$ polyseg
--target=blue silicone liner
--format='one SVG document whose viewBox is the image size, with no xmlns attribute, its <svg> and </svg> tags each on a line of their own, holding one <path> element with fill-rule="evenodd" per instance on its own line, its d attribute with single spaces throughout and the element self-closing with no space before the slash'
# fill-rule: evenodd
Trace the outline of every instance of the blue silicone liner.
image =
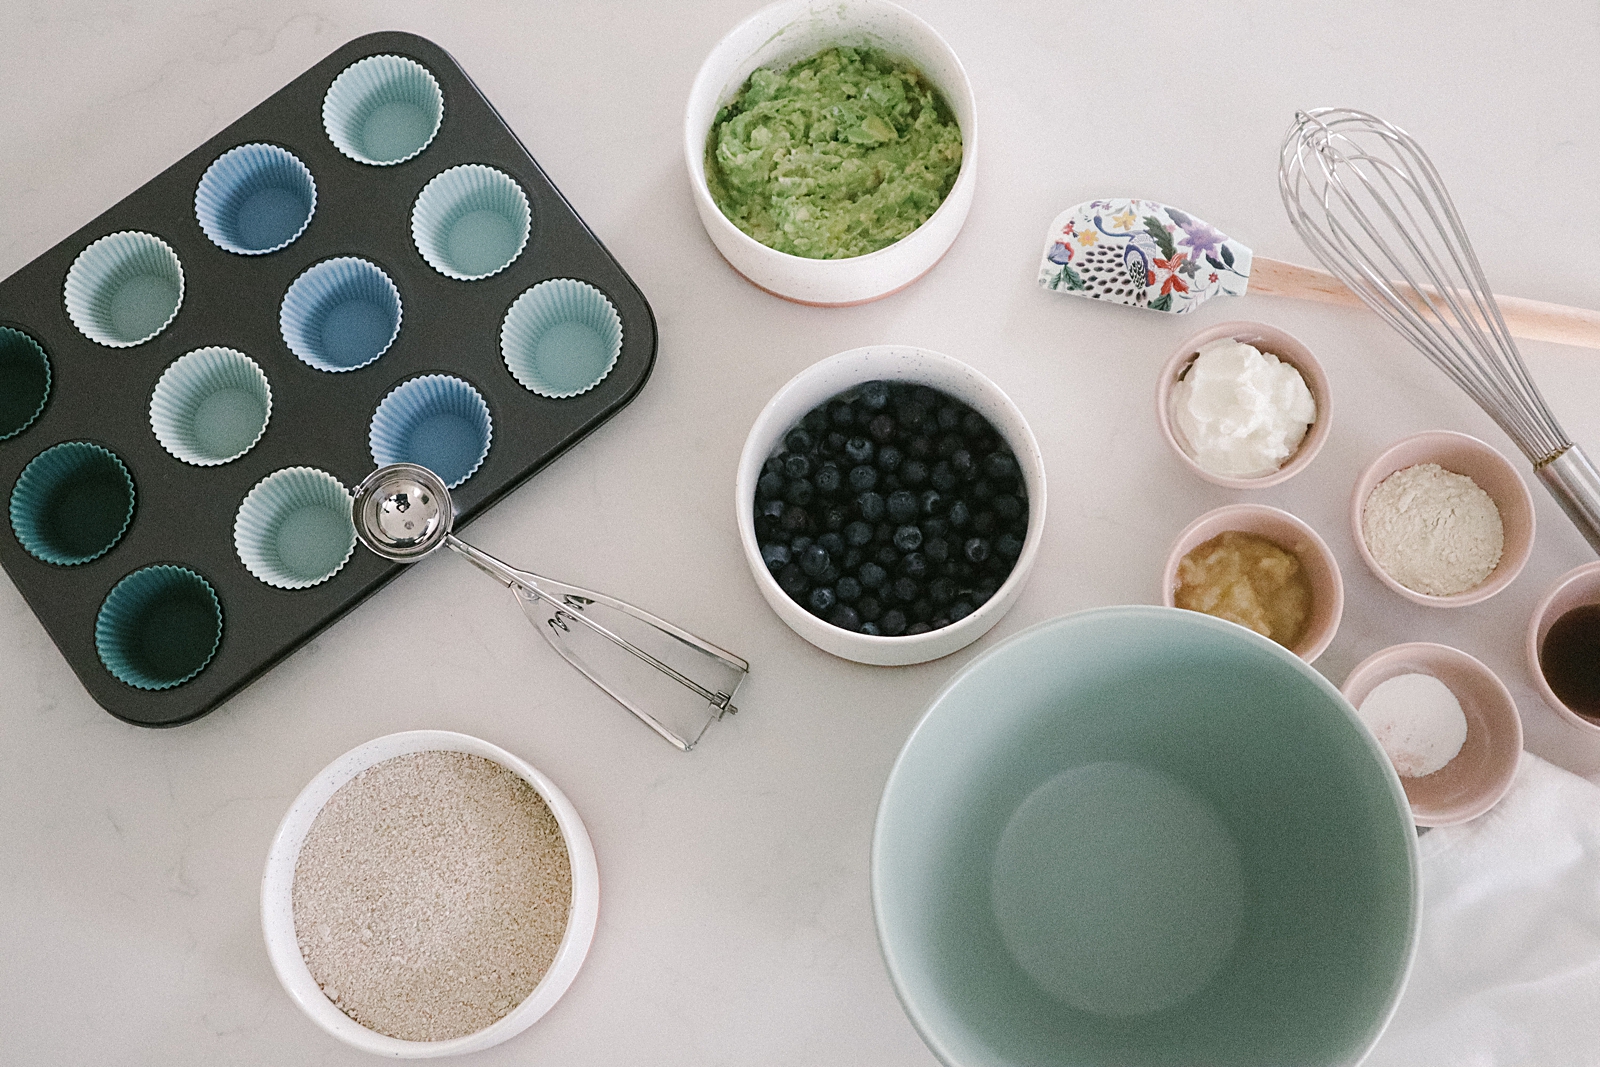
<svg viewBox="0 0 1600 1067">
<path fill-rule="evenodd" d="M 380 466 L 404 462 L 420 464 L 435 472 L 453 490 L 473 475 L 487 458 L 493 438 L 492 418 L 483 397 L 472 385 L 457 377 L 434 374 L 408 380 L 387 394 L 374 412 L 369 429 L 369 445 L 374 462 Z"/>
<path fill-rule="evenodd" d="M 141 690 L 165 690 L 193 679 L 211 662 L 220 644 L 223 631 L 223 611 L 214 589 L 204 577 L 187 568 L 166 564 L 147 567 L 129 574 L 113 587 L 100 608 L 95 625 L 95 648 L 104 667 L 121 682 Z"/>
<path fill-rule="evenodd" d="M 110 450 L 86 441 L 64 442 L 40 453 L 23 470 L 11 492 L 9 514 L 12 529 L 22 547 L 39 561 L 58 566 L 71 566 L 91 562 L 108 552 L 120 541 L 133 519 L 136 488 L 125 464 Z"/>
<path fill-rule="evenodd" d="M 317 198 L 315 180 L 307 167 L 293 153 L 273 144 L 251 143 L 229 150 L 212 163 L 198 184 L 195 195 L 195 217 L 208 238 L 221 249 L 241 255 L 259 255 L 279 251 L 295 241 L 306 229 L 314 215 Z"/>
<path fill-rule="evenodd" d="M 384 270 L 367 260 L 348 256 L 325 260 L 304 271 L 288 288 L 280 308 L 280 330 L 285 343 L 305 364 L 327 372 L 346 372 L 364 367 L 381 357 L 398 337 L 403 315 L 399 291 Z"/>
</svg>

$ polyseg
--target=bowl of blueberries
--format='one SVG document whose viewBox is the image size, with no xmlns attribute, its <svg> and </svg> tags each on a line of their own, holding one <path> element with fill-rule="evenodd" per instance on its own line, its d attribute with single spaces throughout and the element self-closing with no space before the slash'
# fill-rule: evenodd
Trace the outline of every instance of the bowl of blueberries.
<svg viewBox="0 0 1600 1067">
<path fill-rule="evenodd" d="M 1045 517 L 1045 474 L 1037 442 L 1016 405 L 993 381 L 957 359 L 919 347 L 890 345 L 851 349 L 810 366 L 782 387 L 758 416 L 745 443 L 738 470 L 736 504 L 742 546 L 758 587 L 774 611 L 799 635 L 825 651 L 857 662 L 880 665 L 916 664 L 954 653 L 989 631 L 1015 602 L 1037 555 Z"/>
</svg>

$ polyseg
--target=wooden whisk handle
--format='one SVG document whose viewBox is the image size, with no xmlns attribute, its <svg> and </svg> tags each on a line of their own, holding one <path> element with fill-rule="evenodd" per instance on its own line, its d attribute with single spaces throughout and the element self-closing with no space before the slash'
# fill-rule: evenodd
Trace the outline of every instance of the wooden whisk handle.
<svg viewBox="0 0 1600 1067">
<path fill-rule="evenodd" d="M 1496 295 L 1496 300 L 1506 325 L 1515 338 L 1600 349 L 1600 312 L 1528 299 Z M 1359 298 L 1336 277 L 1324 271 L 1275 260 L 1257 255 L 1252 259 L 1248 292 L 1265 295 L 1276 295 L 1346 306 L 1364 306 Z"/>
</svg>

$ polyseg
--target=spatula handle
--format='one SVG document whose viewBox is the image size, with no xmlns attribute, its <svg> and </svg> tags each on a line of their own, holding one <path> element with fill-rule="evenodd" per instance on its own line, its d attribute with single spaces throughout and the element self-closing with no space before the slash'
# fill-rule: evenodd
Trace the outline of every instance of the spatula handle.
<svg viewBox="0 0 1600 1067">
<path fill-rule="evenodd" d="M 1495 299 L 1507 326 L 1514 337 L 1596 349 L 1600 349 L 1600 312 L 1528 299 L 1496 295 Z M 1336 277 L 1321 270 L 1275 260 L 1257 255 L 1253 259 L 1247 292 L 1264 295 L 1277 295 L 1347 306 L 1362 306 L 1360 299 Z"/>
</svg>

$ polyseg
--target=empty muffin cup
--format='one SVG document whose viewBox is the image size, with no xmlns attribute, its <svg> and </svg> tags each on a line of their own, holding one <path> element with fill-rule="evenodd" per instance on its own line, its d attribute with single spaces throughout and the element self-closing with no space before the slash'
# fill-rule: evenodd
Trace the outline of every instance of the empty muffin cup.
<svg viewBox="0 0 1600 1067">
<path fill-rule="evenodd" d="M 184 290 L 184 276 L 179 257 L 167 243 L 152 234 L 134 231 L 121 231 L 96 240 L 75 258 L 67 274 L 64 291 L 66 309 L 74 325 L 90 340 L 111 347 L 132 347 L 154 338 L 172 322 L 181 306 Z"/>
<path fill-rule="evenodd" d="M 242 501 L 234 523 L 234 544 L 240 560 L 253 576 L 272 587 L 301 590 L 318 584 L 334 576 L 352 556 L 356 542 L 349 492 L 339 480 L 326 472 L 308 467 L 294 467 L 277 470 L 257 484 Z"/>
<path fill-rule="evenodd" d="M 210 347 L 194 350 L 171 364 L 157 381 L 150 404 L 150 423 L 157 439 L 170 454 L 181 461 L 199 466 L 211 466 L 229 462 L 246 454 L 263 435 L 271 414 L 271 390 L 262 368 L 242 352 L 230 348 Z"/>
<path fill-rule="evenodd" d="M 83 564 L 102 556 L 118 543 L 130 524 L 134 512 L 135 487 L 125 464 L 111 451 L 86 441 L 61 443 L 39 454 L 24 468 L 12 491 L 9 508 L 11 526 L 21 546 L 41 562 L 64 566 Z"/>
<path fill-rule="evenodd" d="M 202 576 L 184 567 L 164 564 L 146 567 L 124 577 L 111 591 L 100 608 L 95 627 L 95 644 L 102 663 L 115 678 L 133 687 L 146 690 L 163 690 L 185 683 L 200 673 L 216 654 L 223 631 L 223 613 L 214 589 Z"/>
<path fill-rule="evenodd" d="M 451 168 L 433 178 L 419 194 L 412 211 L 411 232 L 418 251 L 431 267 L 453 279 L 469 281 L 490 277 L 510 265 L 524 249 L 531 229 L 531 213 L 527 196 L 517 182 L 504 172 L 484 165 L 470 164 Z"/>
<path fill-rule="evenodd" d="M 43 348 L 24 332 L 0 326 L 0 442 L 20 433 L 33 423 L 43 411 L 50 391 L 51 375 L 49 361 Z"/>
<path fill-rule="evenodd" d="M 362 59 L 344 70 L 332 83 L 324 98 L 322 114 L 325 131 L 339 151 L 357 162 L 378 166 L 398 164 L 414 157 L 432 142 L 443 120 L 443 97 L 438 82 L 426 68 L 413 60 L 397 55 L 375 55 Z"/>
<path fill-rule="evenodd" d="M 488 454 L 492 439 L 492 420 L 486 403 L 474 387 L 459 378 L 435 374 L 407 380 L 384 397 L 372 417 L 369 433 L 370 452 L 377 466 L 406 462 L 428 467 L 453 490 L 476 472 Z"/>
<path fill-rule="evenodd" d="M 622 348 L 622 323 L 613 303 L 595 287 L 574 279 L 552 279 L 539 283 L 521 294 L 508 311 L 501 328 L 501 352 L 508 369 L 520 384 L 537 394 L 553 398 L 577 396 L 599 384 L 613 369 Z"/>
<path fill-rule="evenodd" d="M 399 292 L 387 274 L 373 263 L 356 257 L 339 257 L 319 262 L 298 276 L 284 296 L 280 311 L 280 328 L 285 343 L 296 356 L 311 367 L 332 373 L 358 369 L 378 359 L 398 336 L 402 316 Z"/>
<path fill-rule="evenodd" d="M 237 254 L 256 255 L 278 251 L 296 240 L 308 226 L 316 207 L 316 185 L 311 173 L 295 155 L 277 145 L 253 143 L 235 147 L 215 160 L 202 177 L 195 194 L 196 218 L 208 238 L 220 248 Z"/>
</svg>

